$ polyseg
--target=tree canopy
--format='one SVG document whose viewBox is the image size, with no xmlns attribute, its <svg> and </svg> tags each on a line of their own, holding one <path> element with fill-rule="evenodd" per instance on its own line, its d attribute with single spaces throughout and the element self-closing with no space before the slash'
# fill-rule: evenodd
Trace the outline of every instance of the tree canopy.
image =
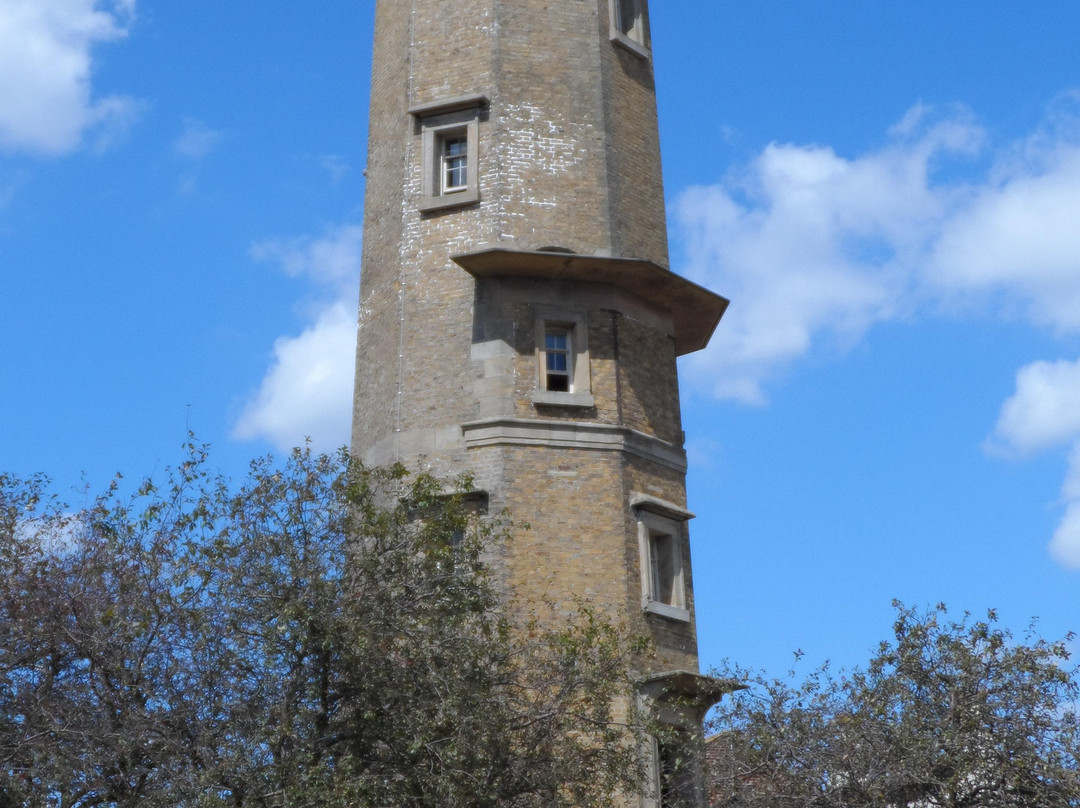
<svg viewBox="0 0 1080 808">
<path fill-rule="evenodd" d="M 750 679 L 754 687 L 721 704 L 709 727 L 708 775 L 713 807 L 755 806 L 815 808 L 1060 808 L 1080 806 L 1080 678 L 1069 662 L 1071 636 L 1052 642 L 1039 638 L 1032 628 L 1020 642 L 999 626 L 992 610 L 985 620 L 951 619 L 943 604 L 925 613 L 896 603 L 895 641 L 883 642 L 865 669 L 834 675 L 827 665 L 797 684 L 790 680 L 769 680 L 729 666 L 723 675 Z"/>
<path fill-rule="evenodd" d="M 160 488 L 148 481 L 129 499 L 116 486 L 78 512 L 49 499 L 47 479 L 0 476 L 0 808 L 90 808 L 94 806 L 226 806 L 272 808 L 355 806 L 536 808 L 605 806 L 643 781 L 637 730 L 627 714 L 631 658 L 643 645 L 586 607 L 569 617 L 524 621 L 503 604 L 486 560 L 513 528 L 505 518 L 474 518 L 461 496 L 469 481 L 448 497 L 441 482 L 395 469 L 367 470 L 349 458 L 296 451 L 284 464 L 256 460 L 246 481 L 236 490 L 208 470 L 204 449 L 191 443 L 188 457 Z"/>
</svg>

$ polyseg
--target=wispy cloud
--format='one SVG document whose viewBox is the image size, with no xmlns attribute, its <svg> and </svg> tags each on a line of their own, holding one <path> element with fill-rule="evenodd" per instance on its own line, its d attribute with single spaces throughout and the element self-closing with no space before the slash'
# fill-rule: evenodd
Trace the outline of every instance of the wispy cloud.
<svg viewBox="0 0 1080 808">
<path fill-rule="evenodd" d="M 174 148 L 177 154 L 191 161 L 201 161 L 211 153 L 221 140 L 221 133 L 211 128 L 200 120 L 188 117 L 184 118 L 181 132 L 174 142 Z"/>
<path fill-rule="evenodd" d="M 332 291 L 338 295 L 349 294 L 357 297 L 362 237 L 362 228 L 358 225 L 347 224 L 329 228 L 319 237 L 306 236 L 286 239 L 268 239 L 254 244 L 250 251 L 254 260 L 274 262 L 291 277 L 304 277 L 318 286 Z"/>
<path fill-rule="evenodd" d="M 819 347 L 840 351 L 858 341 L 875 322 L 971 310 L 1003 320 L 1020 318 L 1059 335 L 1080 332 L 1080 93 L 1066 93 L 1053 103 L 1042 126 L 1024 139 L 992 151 L 988 134 L 967 109 L 915 107 L 888 133 L 883 147 L 849 159 L 826 147 L 775 144 L 715 185 L 687 189 L 675 204 L 676 240 L 686 251 L 686 274 L 731 297 L 734 303 L 708 350 L 691 358 L 691 379 L 703 380 L 713 395 L 759 405 L 767 403 L 767 391 L 787 365 Z M 1051 548 L 1057 560 L 1080 569 L 1080 361 L 1032 363 L 1018 373 L 1016 394 L 1005 403 L 988 448 L 1016 454 L 1073 445 L 1073 467 L 1065 487 L 1065 515 Z"/>
<path fill-rule="evenodd" d="M 351 168 L 345 160 L 343 156 L 335 154 L 327 154 L 318 156 L 318 163 L 329 175 L 333 185 L 338 185 Z"/>
<path fill-rule="evenodd" d="M 0 175 L 0 210 L 2 210 L 10 204 L 20 190 L 26 179 L 26 171 L 16 171 Z"/>
<path fill-rule="evenodd" d="M 303 305 L 309 324 L 298 336 L 282 336 L 275 342 L 271 364 L 257 391 L 249 399 L 234 427 L 233 437 L 242 440 L 265 438 L 284 451 L 309 439 L 317 450 L 330 450 L 348 444 L 355 358 L 356 306 L 360 267 L 361 227 L 349 224 L 331 228 L 317 238 L 272 239 L 252 245 L 251 254 L 255 260 L 273 262 L 292 277 L 304 278 L 323 294 Z"/>
<path fill-rule="evenodd" d="M 66 0 L 62 2 L 43 2 L 39 0 L 4 0 L 0 5 L 0 151 L 55 155 L 67 153 L 79 148 L 88 132 L 95 134 L 94 147 L 104 149 L 120 138 L 137 115 L 139 103 L 120 94 L 97 98 L 92 89 L 92 50 L 97 45 L 126 38 L 135 13 L 135 0 Z"/>
</svg>

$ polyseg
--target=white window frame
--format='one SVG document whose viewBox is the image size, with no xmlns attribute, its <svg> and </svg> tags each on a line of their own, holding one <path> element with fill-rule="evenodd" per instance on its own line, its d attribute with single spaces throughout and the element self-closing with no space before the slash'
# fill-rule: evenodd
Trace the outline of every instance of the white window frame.
<svg viewBox="0 0 1080 808">
<path fill-rule="evenodd" d="M 644 58 L 650 58 L 650 39 L 647 0 L 609 0 L 610 24 L 610 37 L 611 41 Z M 633 19 L 625 19 L 628 15 Z"/>
<path fill-rule="evenodd" d="M 555 309 L 542 309 L 537 311 L 535 332 L 536 358 L 536 386 L 532 398 L 534 404 L 541 405 L 579 407 L 593 407 L 596 403 L 591 391 L 591 378 L 588 345 L 587 313 Z M 546 337 L 552 333 L 566 334 L 567 341 L 568 391 L 548 390 Z"/>
<path fill-rule="evenodd" d="M 540 368 L 542 388 L 549 392 L 561 392 L 570 393 L 574 392 L 574 369 L 575 361 L 574 350 L 573 327 L 562 324 L 545 324 L 542 349 L 544 356 L 544 361 Z M 552 368 L 552 358 L 557 356 L 563 357 L 565 366 L 562 370 Z M 562 339 L 563 346 L 553 348 L 549 343 L 554 339 Z M 565 379 L 565 389 L 561 389 L 563 385 L 554 383 L 554 378 Z"/>
<path fill-rule="evenodd" d="M 467 129 L 459 132 L 446 132 L 439 139 L 439 159 L 440 187 L 442 195 L 466 191 L 468 187 L 470 177 L 475 168 L 468 159 L 468 142 Z M 465 181 L 451 184 L 450 177 L 460 170 L 463 174 Z M 459 143 L 465 144 L 464 153 L 459 152 L 451 153 L 451 145 Z M 464 160 L 463 165 L 459 161 Z"/>
<path fill-rule="evenodd" d="M 482 110 L 486 107 L 487 99 L 483 96 L 464 96 L 414 107 L 409 110 L 419 124 L 421 143 L 421 174 L 422 192 L 418 207 L 423 212 L 427 212 L 479 203 L 479 123 Z M 447 186 L 446 143 L 459 138 L 465 139 L 466 180 L 462 186 Z"/>
</svg>

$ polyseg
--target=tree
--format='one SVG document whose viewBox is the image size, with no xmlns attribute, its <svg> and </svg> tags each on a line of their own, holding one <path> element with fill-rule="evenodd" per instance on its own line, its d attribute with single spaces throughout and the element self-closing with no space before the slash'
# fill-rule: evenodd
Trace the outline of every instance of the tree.
<svg viewBox="0 0 1080 808">
<path fill-rule="evenodd" d="M 603 806 L 642 783 L 640 728 L 625 712 L 632 684 L 630 662 L 645 646 L 583 605 L 573 617 L 525 620 L 503 602 L 485 561 L 514 527 L 504 518 L 476 518 L 465 505 L 466 479 L 447 497 L 439 481 L 395 469 L 367 470 L 344 454 L 333 458 L 296 450 L 284 465 L 258 460 L 238 491 L 208 471 L 204 449 L 191 443 L 188 457 L 160 490 L 148 481 L 126 502 L 115 485 L 89 507 L 75 513 L 47 497 L 48 480 L 0 477 L 0 806 L 78 808 L 97 806 L 237 806 L 263 808 L 357 806 L 530 808 L 534 806 Z"/>
<path fill-rule="evenodd" d="M 1039 639 L 1031 628 L 1021 643 L 997 625 L 993 610 L 985 620 L 951 620 L 943 604 L 924 613 L 896 603 L 895 642 L 883 642 L 866 669 L 835 677 L 826 665 L 798 685 L 757 676 L 752 689 L 721 705 L 712 722 L 708 771 L 713 806 L 840 807 L 1051 808 L 1080 805 L 1080 720 L 1076 711 L 1080 684 L 1076 669 L 1068 666 L 1070 636 L 1056 643 Z"/>
</svg>

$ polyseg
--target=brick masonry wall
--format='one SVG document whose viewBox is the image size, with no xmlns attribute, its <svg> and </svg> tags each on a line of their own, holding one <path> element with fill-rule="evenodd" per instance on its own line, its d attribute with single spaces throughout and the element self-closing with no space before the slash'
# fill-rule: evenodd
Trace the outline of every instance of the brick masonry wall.
<svg viewBox="0 0 1080 808">
<path fill-rule="evenodd" d="M 666 226 L 655 92 L 651 63 L 617 45 L 603 49 L 603 72 L 607 142 L 608 178 L 611 197 L 611 220 L 613 251 L 620 256 L 648 259 L 666 267 L 668 262 Z M 607 0 L 600 0 L 602 14 L 606 12 Z"/>
<path fill-rule="evenodd" d="M 361 449 L 403 430 L 461 422 L 473 406 L 462 394 L 471 386 L 468 356 L 457 336 L 472 333 L 473 279 L 450 261 L 452 255 L 493 246 L 533 249 L 557 245 L 585 254 L 643 256 L 664 265 L 667 259 L 658 138 L 650 62 L 608 41 L 608 0 L 458 0 L 450 13 L 442 0 L 381 0 L 377 7 L 372 92 L 354 444 Z M 487 93 L 492 104 L 479 123 L 479 205 L 426 215 L 416 207 L 423 194 L 420 126 L 406 111 L 413 106 L 474 93 Z"/>
<path fill-rule="evenodd" d="M 642 613 L 637 523 L 628 498 L 637 491 L 684 505 L 683 470 L 616 449 L 511 443 L 468 447 L 465 424 L 498 418 L 610 426 L 609 434 L 651 435 L 678 461 L 683 449 L 670 312 L 612 287 L 592 283 L 512 278 L 475 279 L 453 262 L 452 256 L 493 247 L 527 250 L 556 246 L 589 255 L 647 258 L 665 267 L 667 252 L 655 101 L 650 61 L 615 45 L 609 39 L 608 0 L 379 0 L 377 4 L 352 449 L 374 463 L 397 459 L 448 478 L 469 470 L 490 497 L 493 512 L 508 506 L 516 520 L 532 524 L 503 551 L 501 573 L 508 589 L 530 603 L 549 598 L 566 610 L 576 597 L 588 598 L 653 635 L 659 652 L 654 669 L 697 668 L 694 625 Z M 423 196 L 422 129 L 408 108 L 475 93 L 490 98 L 477 123 L 479 203 L 430 213 L 418 209 Z M 533 403 L 537 384 L 536 325 L 538 313 L 552 308 L 582 312 L 587 330 L 593 407 L 563 407 Z M 688 544 L 683 546 L 688 602 L 692 615 Z"/>
<path fill-rule="evenodd" d="M 631 317 L 623 316 L 618 319 L 619 370 L 622 399 L 623 423 L 633 428 L 658 437 L 676 445 L 682 445 L 681 415 L 679 409 L 677 368 L 673 341 L 667 333 Z"/>
</svg>

